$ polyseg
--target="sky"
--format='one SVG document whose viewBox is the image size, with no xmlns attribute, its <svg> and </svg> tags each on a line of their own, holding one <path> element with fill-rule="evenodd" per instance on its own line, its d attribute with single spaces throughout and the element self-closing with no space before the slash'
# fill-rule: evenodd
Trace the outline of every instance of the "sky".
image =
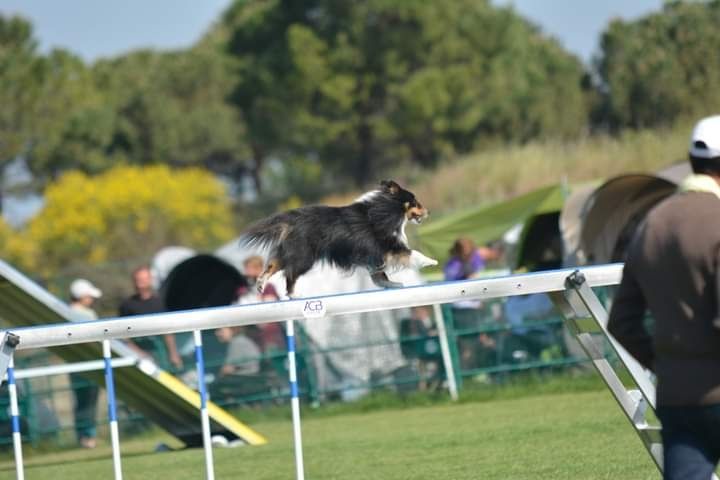
<svg viewBox="0 0 720 480">
<path fill-rule="evenodd" d="M 146 47 L 165 49 L 185 48 L 197 41 L 219 16 L 232 0 L 52 0 L 0 0 L 0 14 L 20 14 L 31 20 L 42 52 L 47 52 L 53 47 L 63 47 L 90 61 L 103 57 L 120 55 L 130 50 Z M 544 31 L 558 38 L 566 47 L 587 63 L 596 50 L 599 34 L 612 17 L 632 19 L 661 8 L 664 0 L 491 0 L 498 5 L 513 5 L 516 11 L 542 27 Z"/>
</svg>

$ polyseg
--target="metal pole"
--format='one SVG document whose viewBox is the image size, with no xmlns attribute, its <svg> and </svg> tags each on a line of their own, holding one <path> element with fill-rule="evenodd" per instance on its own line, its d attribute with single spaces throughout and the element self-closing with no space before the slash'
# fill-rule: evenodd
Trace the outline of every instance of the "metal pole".
<svg viewBox="0 0 720 480">
<path fill-rule="evenodd" d="M 40 377 L 83 372 L 105 370 L 105 360 L 94 360 L 89 361 L 46 366 L 20 369 L 16 369 L 14 373 L 16 380 Z M 137 363 L 137 359 L 133 358 L 115 358 L 110 362 L 113 368 L 133 366 Z"/>
<path fill-rule="evenodd" d="M 299 396 L 297 380 L 296 355 L 295 347 L 294 320 L 287 320 L 286 325 L 288 360 L 289 379 L 291 392 L 291 403 L 293 426 L 293 432 L 295 452 L 296 476 L 296 480 L 304 480 L 304 473 L 300 413 Z"/>
<path fill-rule="evenodd" d="M 339 294 L 313 298 L 209 308 L 81 322 L 66 322 L 43 326 L 15 328 L 12 332 L 22 339 L 17 346 L 18 350 L 92 342 L 106 339 L 127 338 L 218 328 L 225 326 L 241 326 L 274 322 L 302 318 L 306 305 L 323 304 L 326 315 L 341 315 L 460 301 L 469 298 L 485 299 L 565 290 L 565 280 L 574 270 L 561 270 L 494 278 L 448 282 L 397 289 L 376 290 L 357 293 Z M 590 267 L 581 269 L 590 286 L 617 284 L 621 274 L 622 264 Z"/>
<path fill-rule="evenodd" d="M 201 420 L 204 450 L 205 454 L 206 472 L 206 480 L 214 480 L 214 470 L 209 415 L 207 405 L 207 394 L 205 380 L 205 372 L 202 345 L 202 336 L 200 330 L 194 330 L 193 332 L 195 347 L 196 364 L 198 380 L 198 387 L 200 395 Z"/>
<path fill-rule="evenodd" d="M 109 340 L 104 340 L 102 343 L 105 372 L 105 379 L 108 408 L 108 413 L 112 450 L 114 477 L 117 480 L 122 480 L 122 473 L 120 451 L 119 434 L 116 410 L 116 402 L 114 386 L 113 370 L 111 349 Z"/>
<path fill-rule="evenodd" d="M 8 388 L 10 400 L 10 410 L 11 414 L 12 430 L 14 453 L 16 468 L 16 480 L 24 480 L 24 472 L 22 448 L 22 443 L 20 427 L 17 390 L 14 373 L 14 360 L 12 354 L 9 360 L 7 372 L 8 380 Z"/>
<path fill-rule="evenodd" d="M 433 307 L 435 319 L 437 327 L 444 367 L 445 368 L 450 396 L 454 400 L 458 400 L 458 391 L 454 368 L 453 367 L 445 321 L 441 306 L 438 304 L 434 304 Z"/>
</svg>

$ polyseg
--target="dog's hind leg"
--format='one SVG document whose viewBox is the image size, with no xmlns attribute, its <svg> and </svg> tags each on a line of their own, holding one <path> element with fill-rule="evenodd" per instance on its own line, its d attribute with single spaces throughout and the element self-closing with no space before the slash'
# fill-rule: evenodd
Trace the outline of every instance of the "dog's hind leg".
<svg viewBox="0 0 720 480">
<path fill-rule="evenodd" d="M 269 278 L 278 271 L 282 269 L 279 261 L 276 257 L 269 260 L 267 265 L 263 273 L 258 277 L 257 284 L 257 289 L 260 294 L 262 294 Z"/>
<path fill-rule="evenodd" d="M 311 261 L 309 255 L 302 255 L 299 257 L 302 261 L 298 261 L 298 258 L 287 258 L 283 260 L 284 266 L 284 271 L 286 282 L 286 288 L 287 296 L 291 298 L 295 298 L 294 294 L 294 290 L 296 282 L 299 278 L 310 270 L 313 266 L 314 262 Z"/>
<path fill-rule="evenodd" d="M 371 274 L 371 278 L 374 284 L 380 287 L 385 288 L 399 288 L 403 287 L 403 284 L 398 282 L 394 282 L 390 280 L 387 275 L 384 271 L 377 271 Z"/>
</svg>

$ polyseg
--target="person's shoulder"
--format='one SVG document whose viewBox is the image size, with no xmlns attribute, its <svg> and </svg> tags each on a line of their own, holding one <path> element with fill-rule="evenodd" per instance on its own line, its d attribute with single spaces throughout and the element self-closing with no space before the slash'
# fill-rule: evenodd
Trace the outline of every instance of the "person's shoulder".
<svg viewBox="0 0 720 480">
<path fill-rule="evenodd" d="M 163 301 L 161 297 L 154 293 L 149 299 L 143 300 L 144 308 L 147 311 L 144 313 L 157 313 L 162 312 L 165 310 Z"/>
<path fill-rule="evenodd" d="M 121 314 L 128 311 L 131 307 L 131 306 L 134 302 L 133 296 L 128 296 L 121 300 L 120 305 L 119 303 L 118 310 L 119 310 Z"/>
<path fill-rule="evenodd" d="M 694 221 L 705 222 L 708 216 L 715 217 L 720 207 L 720 198 L 711 193 L 705 192 L 683 192 L 674 194 L 663 200 L 658 204 L 647 214 L 647 223 L 665 223 L 669 221 L 678 220 L 685 222 L 692 222 Z"/>
<path fill-rule="evenodd" d="M 245 335 L 241 334 L 232 338 L 228 347 L 228 356 L 233 357 L 238 356 L 249 357 L 261 353 L 260 349 L 256 342 Z"/>
<path fill-rule="evenodd" d="M 77 316 L 78 320 L 96 320 L 98 317 L 95 311 L 89 308 L 82 305 L 75 304 L 71 304 L 70 307 Z"/>
</svg>

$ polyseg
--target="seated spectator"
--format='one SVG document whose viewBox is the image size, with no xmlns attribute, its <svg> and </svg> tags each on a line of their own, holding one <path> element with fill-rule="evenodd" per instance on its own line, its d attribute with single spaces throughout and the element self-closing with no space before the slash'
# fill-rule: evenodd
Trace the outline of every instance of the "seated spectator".
<svg viewBox="0 0 720 480">
<path fill-rule="evenodd" d="M 494 336 L 483 332 L 479 333 L 473 332 L 488 322 L 487 316 L 482 313 L 482 302 L 477 299 L 470 299 L 454 303 L 452 307 L 453 324 L 454 328 L 461 331 L 458 339 L 460 354 L 460 364 L 463 369 L 490 366 L 496 357 L 496 340 Z M 486 259 L 496 256 L 497 250 L 493 249 L 478 249 L 474 242 L 468 237 L 462 237 L 457 239 L 450 250 L 451 257 L 444 267 L 444 275 L 446 280 L 464 280 L 474 278 L 485 268 Z M 463 334 L 462 330 L 468 330 L 467 334 Z"/>
<path fill-rule="evenodd" d="M 442 357 L 437 332 L 432 324 L 429 305 L 411 308 L 411 316 L 400 320 L 399 329 L 401 353 L 417 371 L 420 377 L 420 389 L 426 389 L 428 379 L 441 379 L 443 371 Z"/>
<path fill-rule="evenodd" d="M 222 327 L 215 331 L 217 337 L 220 342 L 228 344 L 225 360 L 219 372 L 220 376 L 233 375 L 252 375 L 260 373 L 260 361 L 261 351 L 257 344 L 247 334 L 247 327 Z"/>
<path fill-rule="evenodd" d="M 503 348 L 505 359 L 517 361 L 529 359 L 531 360 L 538 359 L 543 350 L 559 343 L 557 339 L 557 329 L 550 325 L 533 325 L 532 321 L 545 320 L 551 317 L 555 312 L 555 307 L 547 294 L 543 293 L 532 294 L 509 297 L 505 303 L 504 312 L 505 319 L 511 328 L 509 334 L 504 340 Z M 561 322 L 558 327 L 562 326 Z"/>
<path fill-rule="evenodd" d="M 473 241 L 467 237 L 461 237 L 456 240 L 449 252 L 451 256 L 443 269 L 446 280 L 462 280 L 472 278 L 479 272 L 485 268 L 485 260 Z"/>
<path fill-rule="evenodd" d="M 404 357 L 408 359 L 412 359 L 435 358 L 439 353 L 439 345 L 437 341 L 437 333 L 432 324 L 432 320 L 430 314 L 430 309 L 427 305 L 410 308 L 411 316 L 400 320 L 399 331 L 401 339 L 401 351 Z"/>
<path fill-rule="evenodd" d="M 261 340 L 260 344 L 263 352 L 270 353 L 280 351 L 284 352 L 286 348 L 286 337 L 284 331 L 280 322 L 274 322 L 259 325 Z M 280 300 L 277 292 L 272 284 L 268 284 L 259 299 L 263 302 L 272 302 Z"/>
<path fill-rule="evenodd" d="M 237 304 L 244 304 L 257 303 L 263 301 L 260 294 L 257 290 L 256 286 L 258 277 L 261 275 L 264 269 L 264 261 L 262 257 L 257 255 L 254 255 L 247 258 L 243 261 L 243 267 L 242 272 L 248 284 L 246 287 L 244 285 L 238 292 Z M 272 285 L 268 284 L 268 288 Z"/>
<path fill-rule="evenodd" d="M 480 272 L 485 269 L 487 262 L 497 260 L 501 257 L 502 252 L 499 248 L 487 246 L 481 247 L 477 247 L 471 238 L 465 237 L 460 237 L 454 243 L 449 252 L 451 256 L 443 269 L 446 280 L 463 280 L 477 277 Z"/>
<path fill-rule="evenodd" d="M 243 401 L 243 397 L 252 396 L 267 391 L 268 385 L 264 375 L 260 375 L 261 351 L 257 344 L 248 333 L 250 327 L 223 327 L 214 331 L 218 341 L 227 345 L 226 355 L 223 363 L 210 386 L 211 396 L 219 401 L 235 403 Z"/>
</svg>

